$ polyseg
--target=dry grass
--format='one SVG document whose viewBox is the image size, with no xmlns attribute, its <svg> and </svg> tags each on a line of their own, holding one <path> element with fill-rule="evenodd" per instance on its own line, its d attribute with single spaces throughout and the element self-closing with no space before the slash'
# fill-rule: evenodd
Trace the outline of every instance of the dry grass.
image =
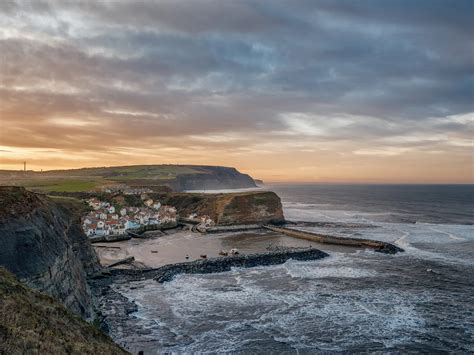
<svg viewBox="0 0 474 355">
<path fill-rule="evenodd" d="M 126 354 L 126 352 L 113 343 L 111 339 L 95 327 L 72 314 L 64 307 L 50 297 L 30 289 L 16 280 L 14 276 L 4 269 L 0 267 L 0 354 Z"/>
</svg>

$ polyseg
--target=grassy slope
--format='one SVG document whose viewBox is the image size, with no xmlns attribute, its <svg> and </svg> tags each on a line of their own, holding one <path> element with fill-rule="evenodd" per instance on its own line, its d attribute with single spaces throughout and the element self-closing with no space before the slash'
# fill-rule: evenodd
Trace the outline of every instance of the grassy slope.
<svg viewBox="0 0 474 355">
<path fill-rule="evenodd" d="M 50 354 L 126 354 L 126 352 L 113 343 L 111 339 L 93 326 L 85 322 L 71 313 L 50 297 L 30 289 L 19 282 L 8 272 L 4 268 L 0 268 L 0 354 L 27 354 L 31 353 Z"/>
<path fill-rule="evenodd" d="M 111 167 L 48 171 L 41 173 L 26 172 L 28 173 L 9 171 L 0 171 L 0 185 L 8 185 L 23 186 L 35 191 L 42 192 L 49 192 L 53 191 L 62 192 L 78 192 L 94 190 L 106 185 L 111 185 L 119 183 L 133 184 L 134 182 L 145 185 L 165 182 L 176 178 L 177 176 L 185 174 L 195 174 L 206 173 L 201 168 L 190 166 L 164 165 L 151 165 L 147 166 L 133 166 Z"/>
</svg>

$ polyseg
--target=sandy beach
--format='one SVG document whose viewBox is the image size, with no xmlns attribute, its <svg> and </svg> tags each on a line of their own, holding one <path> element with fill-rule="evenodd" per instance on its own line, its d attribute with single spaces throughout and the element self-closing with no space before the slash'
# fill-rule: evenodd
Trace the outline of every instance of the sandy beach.
<svg viewBox="0 0 474 355">
<path fill-rule="evenodd" d="M 324 251 L 355 252 L 357 248 L 333 245 L 321 244 L 294 238 L 271 232 L 222 233 L 218 234 L 200 234 L 187 231 L 180 231 L 167 235 L 154 237 L 147 239 L 134 239 L 111 243 L 98 243 L 93 245 L 100 258 L 101 263 L 105 266 L 115 261 L 131 256 L 135 258 L 134 266 L 157 268 L 164 265 L 201 259 L 201 255 L 207 255 L 207 257 L 218 257 L 221 250 L 238 249 L 240 253 L 247 254 L 266 252 L 268 248 L 280 246 L 289 247 L 313 247 Z M 123 265 L 118 268 L 129 268 L 129 265 Z"/>
</svg>

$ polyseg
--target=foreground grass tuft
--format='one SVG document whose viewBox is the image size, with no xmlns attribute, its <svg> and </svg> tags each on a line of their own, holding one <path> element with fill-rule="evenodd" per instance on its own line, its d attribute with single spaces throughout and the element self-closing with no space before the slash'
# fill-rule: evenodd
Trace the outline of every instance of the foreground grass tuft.
<svg viewBox="0 0 474 355">
<path fill-rule="evenodd" d="M 74 315 L 53 299 L 48 296 L 30 289 L 21 283 L 10 273 L 0 267 L 0 354 L 127 354 L 124 350 L 117 346 L 110 338 L 95 327 Z"/>
</svg>

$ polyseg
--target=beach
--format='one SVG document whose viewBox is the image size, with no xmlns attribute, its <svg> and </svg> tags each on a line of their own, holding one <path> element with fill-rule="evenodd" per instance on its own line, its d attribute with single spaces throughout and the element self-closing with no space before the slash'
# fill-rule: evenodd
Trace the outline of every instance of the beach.
<svg viewBox="0 0 474 355">
<path fill-rule="evenodd" d="M 350 253 L 355 252 L 361 248 L 322 244 L 293 238 L 277 233 L 266 231 L 256 232 L 203 234 L 180 230 L 178 231 L 168 231 L 165 235 L 141 239 L 132 239 L 124 241 L 109 243 L 99 243 L 93 244 L 103 266 L 107 266 L 113 262 L 132 256 L 135 258 L 134 267 L 155 268 L 170 264 L 202 259 L 201 255 L 206 255 L 207 258 L 219 257 L 220 251 L 229 251 L 236 248 L 241 254 L 265 253 L 276 247 L 284 247 L 303 248 L 312 247 L 324 251 L 346 252 Z M 121 265 L 116 268 L 126 269 L 131 268 L 131 265 Z"/>
</svg>

